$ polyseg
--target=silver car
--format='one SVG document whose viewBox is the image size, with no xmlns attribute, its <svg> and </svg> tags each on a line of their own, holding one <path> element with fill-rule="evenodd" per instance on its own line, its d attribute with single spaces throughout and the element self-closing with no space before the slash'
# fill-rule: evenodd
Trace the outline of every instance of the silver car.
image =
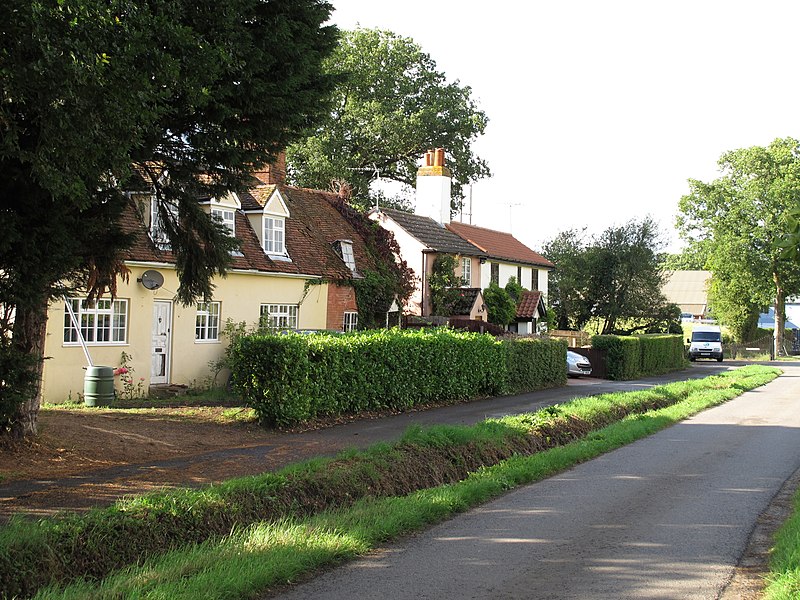
<svg viewBox="0 0 800 600">
<path fill-rule="evenodd" d="M 592 367 L 589 359 L 580 354 L 568 350 L 566 359 L 567 363 L 567 375 L 577 377 L 581 375 L 590 375 L 592 371 Z"/>
</svg>

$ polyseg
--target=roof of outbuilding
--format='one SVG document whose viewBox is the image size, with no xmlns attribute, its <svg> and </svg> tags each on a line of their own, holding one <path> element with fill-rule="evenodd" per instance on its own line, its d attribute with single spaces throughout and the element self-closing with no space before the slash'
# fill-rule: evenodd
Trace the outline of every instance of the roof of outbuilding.
<svg viewBox="0 0 800 600">
<path fill-rule="evenodd" d="M 537 290 L 531 291 L 524 290 L 517 305 L 516 316 L 517 319 L 533 319 L 541 316 L 539 309 L 542 302 L 542 292 Z M 542 304 L 542 309 L 544 308 Z"/>
<path fill-rule="evenodd" d="M 452 314 L 456 316 L 469 315 L 474 307 L 476 301 L 481 294 L 480 288 L 457 288 L 457 292 L 455 300 L 451 308 Z"/>
<path fill-rule="evenodd" d="M 447 225 L 448 229 L 478 248 L 489 257 L 505 260 L 511 262 L 533 265 L 552 269 L 556 265 L 528 247 L 508 233 L 458 222 L 452 222 Z"/>
<path fill-rule="evenodd" d="M 432 250 L 439 252 L 472 256 L 484 256 L 485 253 L 438 223 L 430 217 L 418 215 L 394 209 L 380 208 L 379 211 L 387 215 L 412 236 Z"/>
</svg>

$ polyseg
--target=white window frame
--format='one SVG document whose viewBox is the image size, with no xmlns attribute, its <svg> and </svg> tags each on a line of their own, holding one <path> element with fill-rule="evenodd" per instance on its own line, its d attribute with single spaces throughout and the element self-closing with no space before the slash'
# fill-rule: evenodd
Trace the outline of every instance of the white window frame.
<svg viewBox="0 0 800 600">
<path fill-rule="evenodd" d="M 217 301 L 199 302 L 196 306 L 195 343 L 214 343 L 220 341 L 219 335 L 221 311 L 221 303 Z"/>
<path fill-rule="evenodd" d="M 154 196 L 151 201 L 150 237 L 159 249 L 164 250 L 171 250 L 171 244 L 169 239 L 163 226 L 163 222 L 158 211 L 158 201 Z M 178 215 L 178 207 L 171 203 L 166 203 L 167 209 L 174 217 L 177 221 Z"/>
<path fill-rule="evenodd" d="M 235 237 L 235 210 L 230 208 L 212 208 L 211 211 L 212 216 L 225 225 L 229 231 L 230 237 Z"/>
<path fill-rule="evenodd" d="M 462 272 L 461 279 L 462 283 L 462 287 L 468 288 L 471 287 L 471 257 L 462 257 L 461 266 Z"/>
<path fill-rule="evenodd" d="M 343 315 L 343 331 L 346 332 L 356 331 L 358 327 L 358 313 L 350 311 L 345 311 Z"/>
<path fill-rule="evenodd" d="M 343 261 L 354 274 L 356 271 L 356 263 L 353 248 L 353 244 L 351 240 L 337 240 L 336 244 L 339 256 L 341 257 Z"/>
<path fill-rule="evenodd" d="M 274 331 L 298 329 L 299 315 L 299 305 L 295 304 L 265 304 L 260 305 L 260 318 L 259 322 L 262 328 Z"/>
<path fill-rule="evenodd" d="M 235 226 L 236 210 L 232 208 L 222 208 L 212 207 L 211 212 L 212 218 L 214 218 L 226 226 L 231 237 L 235 237 Z M 233 256 L 243 256 L 243 253 L 239 250 L 234 249 L 229 253 Z"/>
<path fill-rule="evenodd" d="M 69 298 L 75 316 L 80 326 L 80 330 L 87 345 L 97 346 L 108 345 L 127 345 L 128 321 L 128 300 L 118 298 L 113 300 L 105 298 L 97 299 L 90 304 L 85 298 Z M 78 332 L 74 326 L 68 309 L 65 303 L 64 310 L 63 346 L 75 346 L 80 345 Z"/>
<path fill-rule="evenodd" d="M 263 222 L 263 247 L 265 252 L 269 255 L 286 256 L 285 231 L 286 233 L 285 222 L 285 217 L 273 215 L 264 215 Z"/>
</svg>

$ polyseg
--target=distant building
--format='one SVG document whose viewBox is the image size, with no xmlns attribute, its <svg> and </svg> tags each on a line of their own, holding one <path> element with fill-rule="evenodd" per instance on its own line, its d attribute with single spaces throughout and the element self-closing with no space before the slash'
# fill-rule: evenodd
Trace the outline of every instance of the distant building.
<svg viewBox="0 0 800 600">
<path fill-rule="evenodd" d="M 669 302 L 679 306 L 684 319 L 703 319 L 708 318 L 708 288 L 712 274 L 710 271 L 700 270 L 681 270 L 668 272 L 666 281 L 661 291 Z"/>
<path fill-rule="evenodd" d="M 417 175 L 415 212 L 413 214 L 392 209 L 375 209 L 368 216 L 393 233 L 400 248 L 401 257 L 414 271 L 418 279 L 415 291 L 405 307 L 407 313 L 422 316 L 431 315 L 431 300 L 427 282 L 436 256 L 442 254 L 453 255 L 456 259 L 455 275 L 459 278 L 466 298 L 466 289 L 480 292 L 494 282 L 503 288 L 513 276 L 526 289 L 537 293 L 524 295 L 519 304 L 515 321 L 509 329 L 524 334 L 536 332 L 538 322 L 545 317 L 545 301 L 547 293 L 548 273 L 556 266 L 508 233 L 463 223 L 450 221 L 451 199 L 451 173 L 445 162 L 443 148 L 426 152 L 425 163 L 419 169 Z M 471 292 L 468 303 L 460 310 L 474 319 L 486 319 L 485 307 L 477 299 L 481 297 Z"/>
</svg>

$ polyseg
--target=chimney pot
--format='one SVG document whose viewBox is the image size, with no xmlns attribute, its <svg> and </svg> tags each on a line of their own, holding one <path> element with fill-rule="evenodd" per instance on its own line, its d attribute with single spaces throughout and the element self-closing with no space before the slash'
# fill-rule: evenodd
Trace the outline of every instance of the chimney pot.
<svg viewBox="0 0 800 600">
<path fill-rule="evenodd" d="M 444 167 L 444 148 L 437 148 L 435 151 L 434 166 L 439 166 Z"/>
</svg>

